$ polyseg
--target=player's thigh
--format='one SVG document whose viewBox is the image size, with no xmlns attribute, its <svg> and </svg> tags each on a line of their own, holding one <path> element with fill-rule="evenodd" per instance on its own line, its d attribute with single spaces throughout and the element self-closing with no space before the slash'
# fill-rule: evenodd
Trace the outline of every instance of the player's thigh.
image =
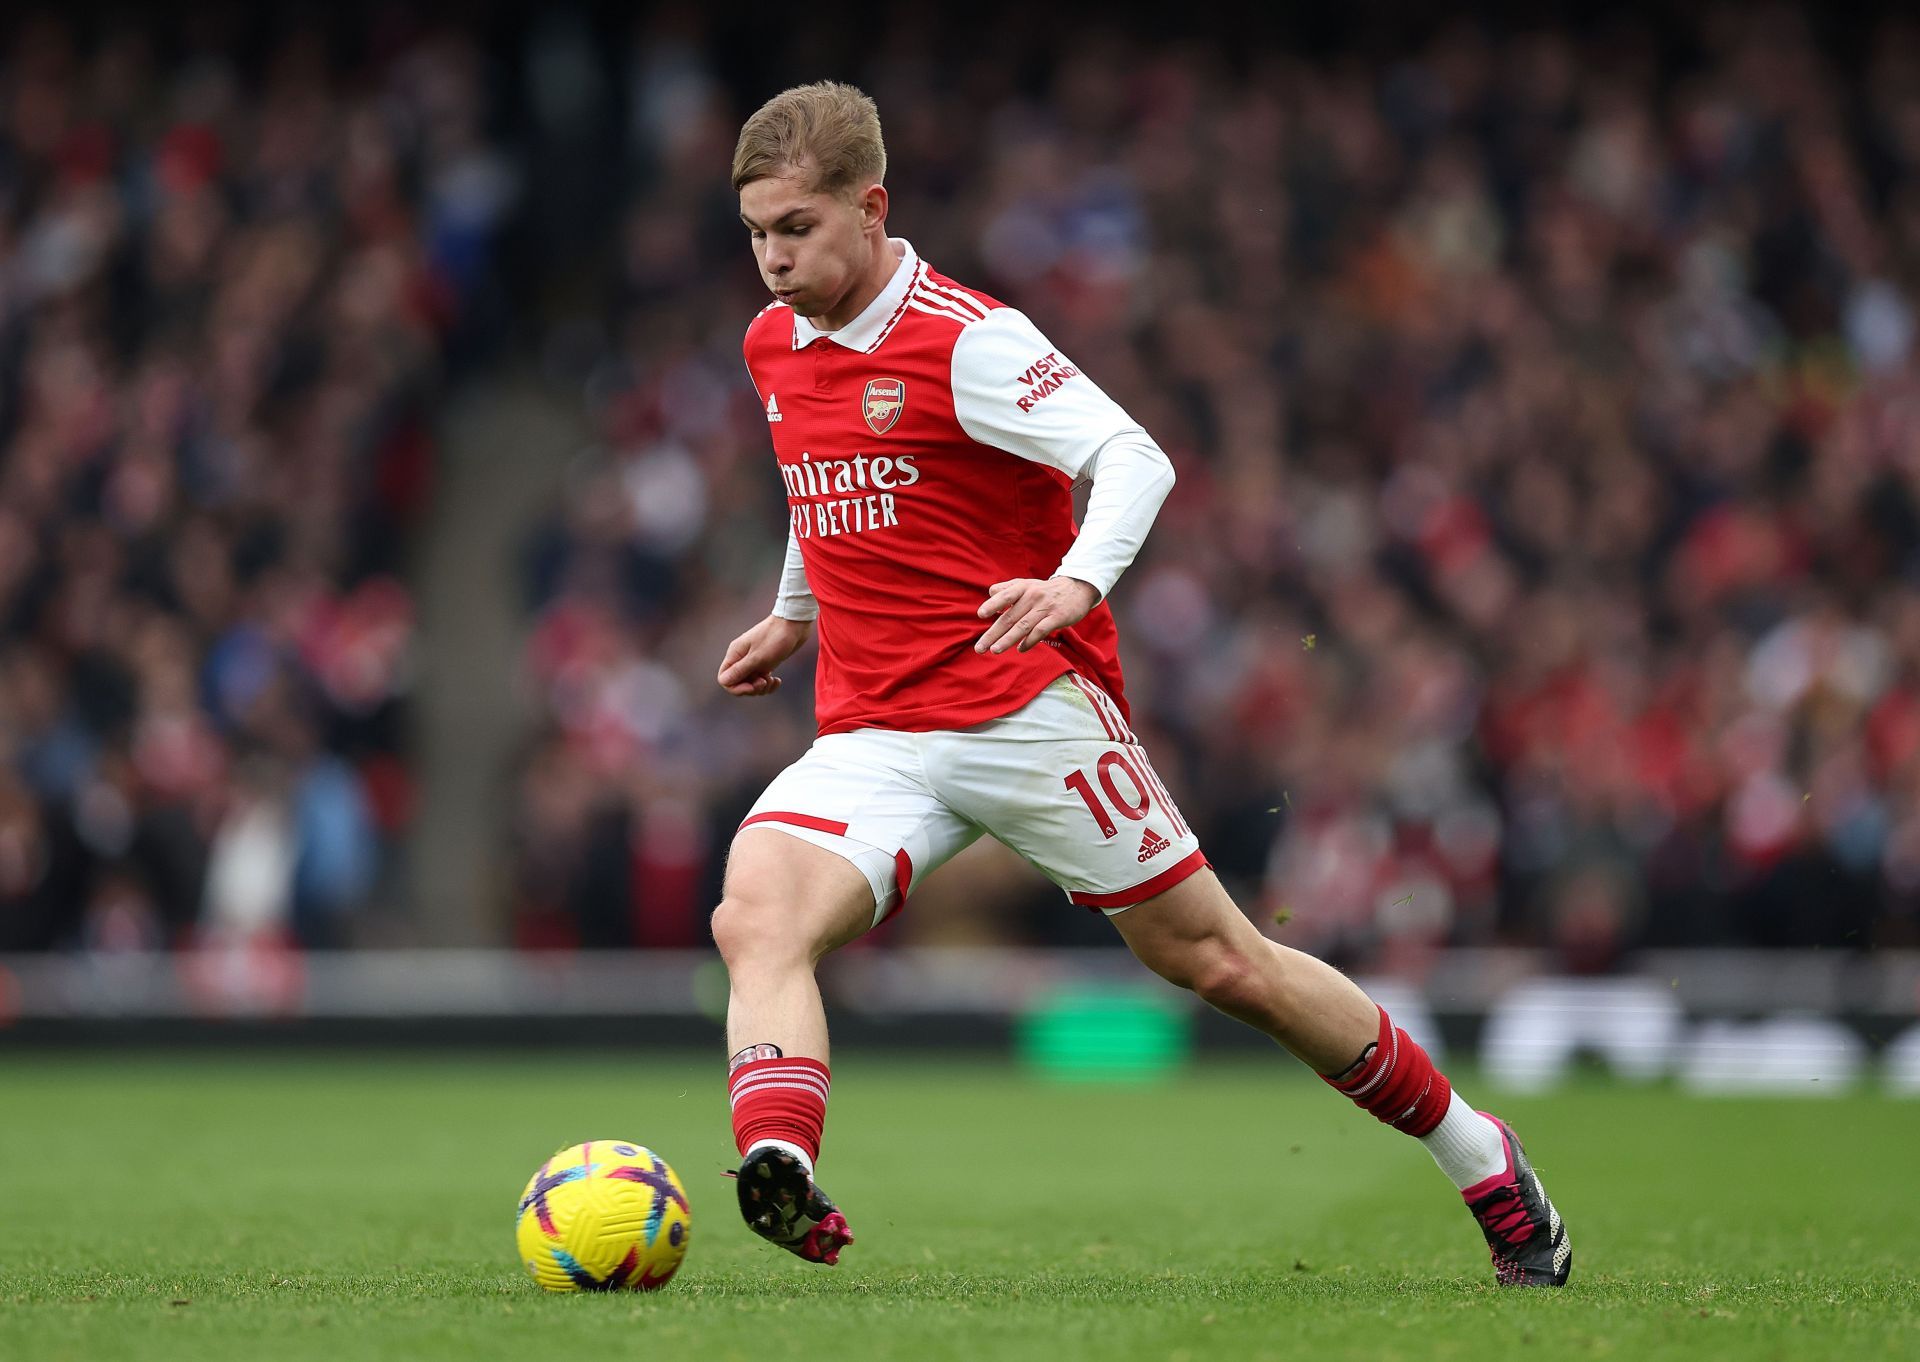
<svg viewBox="0 0 1920 1362">
<path fill-rule="evenodd" d="M 1230 896 L 1210 868 L 1204 867 L 1167 889 L 1127 909 L 1108 914 L 1109 920 L 1135 955 L 1157 973 L 1190 988 L 1215 973 L 1233 970 L 1238 958 L 1272 948 Z"/>
<path fill-rule="evenodd" d="M 728 875 L 728 898 L 769 902 L 776 912 L 786 863 L 815 862 L 800 849 L 838 859 L 865 887 L 863 931 L 900 909 L 914 882 L 976 839 L 980 831 L 948 807 L 925 782 L 916 735 L 869 730 L 821 738 L 803 757 L 776 777 L 752 808 L 736 837 L 736 848 L 757 833 L 750 860 Z"/>
<path fill-rule="evenodd" d="M 1046 873 L 1078 905 L 1111 913 L 1121 911 L 1172 888 L 1206 866 L 1198 841 L 1137 740 L 1109 699 L 1081 679 L 1067 676 L 1011 716 L 940 738 L 939 789 L 951 804 Z"/>
<path fill-rule="evenodd" d="M 729 956 L 774 947 L 809 953 L 816 958 L 854 939 L 873 925 L 874 889 L 853 856 L 813 845 L 769 824 L 744 827 L 737 832 L 729 854 L 722 900 L 714 915 L 713 931 L 723 953 Z"/>
</svg>

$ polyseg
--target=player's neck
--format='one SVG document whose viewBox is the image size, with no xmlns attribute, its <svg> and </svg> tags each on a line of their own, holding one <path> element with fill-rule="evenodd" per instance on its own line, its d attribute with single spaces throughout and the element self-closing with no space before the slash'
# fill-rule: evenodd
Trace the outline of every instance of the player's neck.
<svg viewBox="0 0 1920 1362">
<path fill-rule="evenodd" d="M 815 329 L 822 332 L 839 331 L 860 316 L 884 289 L 901 263 L 901 258 L 895 255 L 889 239 L 883 232 L 874 241 L 865 270 L 858 281 L 834 308 L 811 320 Z"/>
</svg>

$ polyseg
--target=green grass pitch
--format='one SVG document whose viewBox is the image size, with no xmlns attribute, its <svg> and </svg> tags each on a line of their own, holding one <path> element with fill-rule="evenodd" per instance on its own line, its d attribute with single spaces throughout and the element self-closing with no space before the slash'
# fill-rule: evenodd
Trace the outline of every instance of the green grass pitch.
<svg viewBox="0 0 1920 1362">
<path fill-rule="evenodd" d="M 837 1270 L 809 1267 L 753 1239 L 738 1222 L 721 1172 L 731 1156 L 718 1058 L 605 1054 L 588 1057 L 0 1058 L 0 1359 L 117 1359 L 687 1359 L 1151 1359 L 1724 1358 L 1920 1358 L 1914 1263 L 1920 1251 L 1920 1105 L 1866 1094 L 1819 1101 L 1691 1100 L 1667 1090 L 1584 1084 L 1553 1096 L 1495 1102 L 1522 1132 L 1569 1224 L 1577 1256 L 1574 1284 L 1563 1293 L 1497 1291 L 1477 1232 L 1425 1153 L 1274 1060 L 1215 1062 L 1153 1087 L 1061 1087 L 1000 1066 L 850 1055 L 839 1058 L 823 1176 L 860 1237 Z M 645 1141 L 682 1173 L 695 1213 L 691 1254 L 677 1281 L 659 1295 L 542 1296 L 517 1265 L 510 1226 L 518 1191 L 545 1154 L 586 1137 Z"/>
</svg>

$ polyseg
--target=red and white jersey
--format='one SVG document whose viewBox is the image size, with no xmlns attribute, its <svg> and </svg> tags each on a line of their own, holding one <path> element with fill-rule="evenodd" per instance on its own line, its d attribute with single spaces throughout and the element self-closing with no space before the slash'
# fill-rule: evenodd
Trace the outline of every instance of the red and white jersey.
<svg viewBox="0 0 1920 1362">
<path fill-rule="evenodd" d="M 1027 653 L 977 654 L 972 645 L 989 624 L 975 614 L 994 582 L 1053 576 L 1076 536 L 1070 489 L 1104 443 L 1140 427 L 1054 347 L 1022 313 L 932 271 L 903 240 L 893 239 L 902 261 L 885 289 L 854 321 L 837 332 L 821 332 L 782 302 L 766 307 L 747 330 L 745 360 L 767 416 L 808 586 L 818 605 L 817 721 L 821 735 L 867 728 L 917 732 L 962 728 L 1014 712 L 1069 670 L 1090 678 L 1125 708 L 1115 625 L 1106 603 Z"/>
</svg>

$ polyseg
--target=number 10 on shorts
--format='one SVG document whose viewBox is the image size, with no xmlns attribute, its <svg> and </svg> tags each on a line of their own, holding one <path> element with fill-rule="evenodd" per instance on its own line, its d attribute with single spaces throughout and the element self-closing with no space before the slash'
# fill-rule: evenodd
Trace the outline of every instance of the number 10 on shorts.
<svg viewBox="0 0 1920 1362">
<path fill-rule="evenodd" d="M 1108 804 L 1128 820 L 1139 821 L 1145 818 L 1150 810 L 1157 783 L 1151 776 L 1144 775 L 1123 752 L 1110 750 L 1102 755 L 1096 764 L 1096 775 L 1100 789 L 1098 793 L 1083 768 L 1077 769 L 1064 778 L 1064 784 L 1081 798 L 1105 839 L 1112 839 L 1120 830 L 1108 808 Z M 1132 791 L 1131 799 L 1123 794 L 1115 779 L 1115 771 L 1124 775 Z M 1179 828 L 1179 820 L 1161 790 L 1161 801 L 1167 806 L 1170 820 Z"/>
</svg>

